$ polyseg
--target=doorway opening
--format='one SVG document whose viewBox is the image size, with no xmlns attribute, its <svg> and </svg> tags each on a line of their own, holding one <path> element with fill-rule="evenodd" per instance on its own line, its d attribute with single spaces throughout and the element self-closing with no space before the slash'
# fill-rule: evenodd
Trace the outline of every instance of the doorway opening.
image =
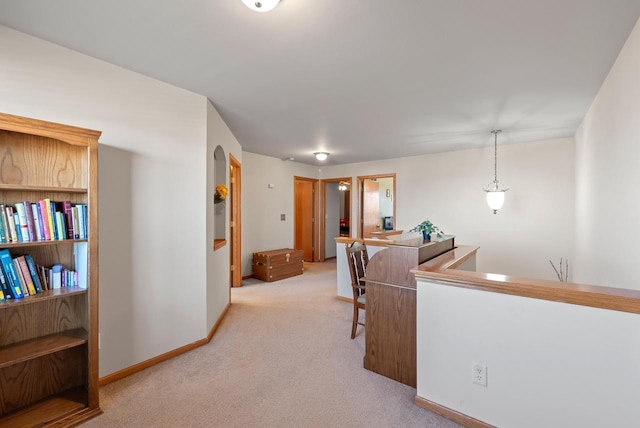
<svg viewBox="0 0 640 428">
<path fill-rule="evenodd" d="M 335 237 L 350 237 L 352 233 L 351 210 L 351 195 L 352 181 L 351 177 L 345 177 L 343 178 L 334 178 L 321 180 L 320 185 L 320 194 L 321 218 L 319 234 L 319 261 L 336 257 Z"/>
<path fill-rule="evenodd" d="M 230 199 L 229 203 L 230 219 L 230 283 L 231 287 L 242 287 L 241 252 L 241 182 L 241 165 L 233 155 L 229 154 L 230 166 L 229 165 L 230 188 Z"/>
<path fill-rule="evenodd" d="M 358 203 L 358 238 L 372 238 L 372 232 L 378 232 L 386 230 L 395 230 L 396 219 L 395 214 L 396 192 L 395 183 L 396 173 L 391 173 L 357 177 Z"/>
</svg>

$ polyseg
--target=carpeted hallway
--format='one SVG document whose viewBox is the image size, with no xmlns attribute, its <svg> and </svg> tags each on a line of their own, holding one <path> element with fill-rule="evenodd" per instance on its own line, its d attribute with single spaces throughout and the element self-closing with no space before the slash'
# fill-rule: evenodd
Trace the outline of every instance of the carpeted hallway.
<svg viewBox="0 0 640 428">
<path fill-rule="evenodd" d="M 458 425 L 414 405 L 415 389 L 363 369 L 364 332 L 361 326 L 355 340 L 350 339 L 352 304 L 336 300 L 335 262 L 305 264 L 305 273 L 300 276 L 272 283 L 251 280 L 245 281 L 242 288 L 232 290 L 232 306 L 209 344 L 102 388 L 100 392 L 101 404 L 104 414 L 86 423 L 82 427 L 436 427 L 458 427 Z"/>
</svg>

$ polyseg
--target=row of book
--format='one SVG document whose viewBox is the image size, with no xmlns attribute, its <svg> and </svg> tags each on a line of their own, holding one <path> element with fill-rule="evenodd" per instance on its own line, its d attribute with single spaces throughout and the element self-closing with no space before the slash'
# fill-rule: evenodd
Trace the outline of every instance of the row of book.
<svg viewBox="0 0 640 428">
<path fill-rule="evenodd" d="M 78 286 L 78 273 L 72 270 L 66 269 L 60 264 L 56 264 L 49 268 L 36 264 L 33 259 L 29 254 L 12 258 L 8 249 L 0 249 L 0 302 L 12 299 L 20 299 L 26 296 L 39 294 L 46 290 Z"/>
<path fill-rule="evenodd" d="M 81 204 L 72 205 L 70 201 L 54 202 L 47 198 L 34 203 L 27 201 L 17 203 L 13 206 L 0 204 L 0 243 L 19 242 L 29 242 L 87 238 L 87 205 Z"/>
</svg>

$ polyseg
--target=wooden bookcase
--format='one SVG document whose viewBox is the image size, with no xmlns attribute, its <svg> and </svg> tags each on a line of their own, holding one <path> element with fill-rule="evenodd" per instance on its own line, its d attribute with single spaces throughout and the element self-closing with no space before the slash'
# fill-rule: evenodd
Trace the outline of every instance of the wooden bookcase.
<svg viewBox="0 0 640 428">
<path fill-rule="evenodd" d="M 88 206 L 88 239 L 8 243 L 0 243 L 0 247 L 9 249 L 13 257 L 30 253 L 36 263 L 45 266 L 61 263 L 64 267 L 78 271 L 81 286 L 44 291 L 40 294 L 0 303 L 0 426 L 72 426 L 100 414 L 98 391 L 98 291 L 97 162 L 98 140 L 101 132 L 0 113 L 0 203 L 11 205 L 27 200 L 33 202 L 47 198 L 53 201 L 67 201 Z"/>
</svg>

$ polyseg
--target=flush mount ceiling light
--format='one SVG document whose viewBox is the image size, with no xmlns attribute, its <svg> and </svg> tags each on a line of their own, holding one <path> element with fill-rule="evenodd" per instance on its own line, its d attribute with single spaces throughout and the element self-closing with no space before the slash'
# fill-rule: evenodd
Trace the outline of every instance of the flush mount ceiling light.
<svg viewBox="0 0 640 428">
<path fill-rule="evenodd" d="M 487 202 L 490 209 L 492 209 L 494 214 L 503 206 L 505 198 L 505 193 L 508 189 L 503 186 L 497 179 L 497 134 L 503 131 L 499 130 L 493 130 L 490 132 L 494 134 L 494 181 L 487 186 L 484 190 L 486 192 Z"/>
<path fill-rule="evenodd" d="M 317 160 L 322 161 L 326 160 L 328 158 L 329 154 L 328 152 L 315 152 L 314 155 L 315 156 Z"/>
<path fill-rule="evenodd" d="M 345 191 L 349 189 L 349 185 L 351 184 L 345 181 L 340 181 L 338 186 L 338 190 L 341 191 Z"/>
<path fill-rule="evenodd" d="M 276 7 L 280 0 L 241 0 L 245 5 L 251 9 L 258 12 L 266 12 L 271 10 Z"/>
</svg>

